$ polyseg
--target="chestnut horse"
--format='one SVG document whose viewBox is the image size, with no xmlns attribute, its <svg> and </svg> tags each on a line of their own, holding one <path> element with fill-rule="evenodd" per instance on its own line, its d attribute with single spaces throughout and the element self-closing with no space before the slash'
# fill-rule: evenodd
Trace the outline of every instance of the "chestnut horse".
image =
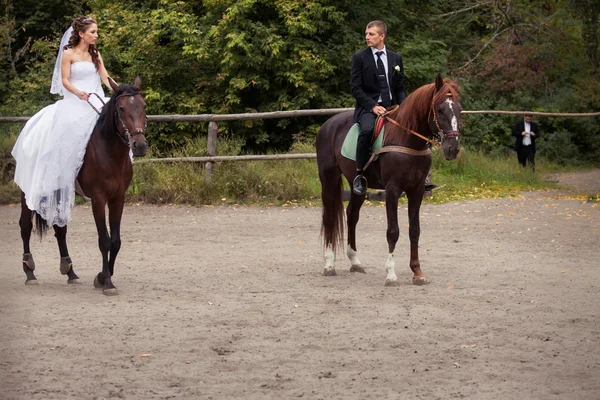
<svg viewBox="0 0 600 400">
<path fill-rule="evenodd" d="M 125 84 L 118 86 L 110 79 L 111 86 L 114 92 L 110 99 L 103 108 L 89 140 L 83 162 L 77 179 L 82 192 L 91 199 L 93 213 L 97 229 L 99 247 L 102 254 L 102 270 L 94 279 L 94 287 L 103 288 L 103 294 L 110 295 L 118 293 L 111 279 L 114 272 L 115 261 L 121 245 L 120 227 L 125 198 L 125 193 L 132 179 L 133 173 L 130 151 L 137 157 L 146 155 L 148 146 L 145 136 L 147 120 L 145 110 L 145 102 L 141 95 L 141 79 L 137 77 L 133 85 Z M 49 228 L 47 223 L 40 215 L 29 210 L 22 192 L 20 225 L 24 251 L 23 260 L 23 269 L 27 277 L 26 284 L 38 284 L 34 274 L 35 266 L 29 243 L 33 225 L 32 221 L 35 214 L 36 228 L 41 237 Z M 79 277 L 75 274 L 66 243 L 67 226 L 61 227 L 53 225 L 61 257 L 60 268 L 61 273 L 68 276 L 68 283 L 79 283 Z M 110 233 L 107 229 L 105 208 L 108 204 Z"/>
<path fill-rule="evenodd" d="M 398 213 L 398 200 L 403 191 L 408 198 L 409 237 L 410 241 L 410 267 L 413 272 L 413 283 L 419 285 L 427 283 L 421 270 L 418 254 L 418 244 L 420 233 L 419 212 L 424 192 L 425 180 L 431 165 L 431 153 L 429 146 L 434 135 L 440 142 L 447 160 L 455 159 L 460 149 L 458 123 L 461 111 L 458 92 L 458 83 L 438 76 L 435 82 L 421 87 L 408 96 L 402 104 L 386 115 L 384 143 L 378 157 L 364 172 L 369 188 L 385 189 L 386 197 L 388 255 L 385 267 L 387 271 L 385 286 L 398 286 L 399 282 L 395 272 L 394 251 L 399 236 Z M 346 134 L 354 122 L 352 112 L 345 112 L 337 115 L 326 121 L 317 134 L 316 143 L 318 169 L 322 190 L 322 233 L 325 250 L 325 262 L 324 275 L 336 275 L 334 264 L 335 251 L 342 244 L 344 224 L 342 174 L 351 186 L 356 173 L 355 162 L 342 156 L 341 150 Z M 351 263 L 350 272 L 366 272 L 358 258 L 355 232 L 360 210 L 366 195 L 359 196 L 352 192 L 346 212 L 348 229 L 347 255 Z"/>
</svg>

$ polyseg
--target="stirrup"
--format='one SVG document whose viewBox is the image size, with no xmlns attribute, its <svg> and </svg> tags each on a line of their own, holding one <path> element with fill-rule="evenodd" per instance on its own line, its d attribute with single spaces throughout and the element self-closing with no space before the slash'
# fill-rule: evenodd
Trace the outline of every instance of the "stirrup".
<svg viewBox="0 0 600 400">
<path fill-rule="evenodd" d="M 366 194 L 368 186 L 368 183 L 365 177 L 361 174 L 357 174 L 354 179 L 353 181 L 352 190 L 354 194 L 361 196 Z M 362 186 L 362 192 L 360 191 L 360 187 L 358 186 Z"/>
</svg>

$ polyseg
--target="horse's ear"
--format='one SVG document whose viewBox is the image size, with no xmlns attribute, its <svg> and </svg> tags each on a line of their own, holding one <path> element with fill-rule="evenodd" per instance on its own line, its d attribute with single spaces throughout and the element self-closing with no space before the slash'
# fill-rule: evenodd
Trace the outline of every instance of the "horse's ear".
<svg viewBox="0 0 600 400">
<path fill-rule="evenodd" d="M 110 77 L 108 77 L 108 80 L 111 87 L 113 91 L 114 92 L 118 91 L 119 87 L 119 85 Z"/>
<path fill-rule="evenodd" d="M 139 75 L 135 77 L 134 84 L 134 85 L 137 89 L 141 89 L 142 81 L 140 76 Z"/>
<path fill-rule="evenodd" d="M 459 78 L 457 75 L 454 79 L 454 82 L 458 85 L 460 85 Z"/>
<path fill-rule="evenodd" d="M 440 73 L 438 73 L 435 80 L 435 85 L 436 91 L 439 91 L 443 85 L 443 81 L 442 77 Z"/>
</svg>

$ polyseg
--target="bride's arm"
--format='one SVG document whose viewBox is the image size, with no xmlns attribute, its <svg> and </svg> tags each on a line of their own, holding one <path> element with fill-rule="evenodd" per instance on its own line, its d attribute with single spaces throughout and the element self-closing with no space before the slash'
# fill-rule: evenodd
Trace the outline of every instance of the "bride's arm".
<svg viewBox="0 0 600 400">
<path fill-rule="evenodd" d="M 76 95 L 79 99 L 83 100 L 87 100 L 90 95 L 86 92 L 82 91 L 73 86 L 70 81 L 70 73 L 71 65 L 73 57 L 73 53 L 71 49 L 68 49 L 63 52 L 61 67 L 62 83 L 64 88 Z"/>
<path fill-rule="evenodd" d="M 113 89 L 109 81 L 110 78 L 106 69 L 102 58 L 100 54 L 101 53 L 98 53 L 100 64 L 100 66 L 98 70 L 100 77 L 105 86 L 109 88 Z"/>
</svg>

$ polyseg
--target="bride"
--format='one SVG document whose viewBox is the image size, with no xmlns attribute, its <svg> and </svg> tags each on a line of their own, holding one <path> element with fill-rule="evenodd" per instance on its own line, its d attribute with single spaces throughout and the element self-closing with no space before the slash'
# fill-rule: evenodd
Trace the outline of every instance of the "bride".
<svg viewBox="0 0 600 400">
<path fill-rule="evenodd" d="M 101 86 L 101 81 L 110 88 L 109 77 L 100 54 L 95 46 L 98 36 L 97 24 L 92 18 L 83 16 L 75 19 L 62 38 L 55 66 L 50 93 L 63 95 L 63 99 L 42 109 L 27 121 L 13 148 L 12 154 L 16 161 L 16 166 L 14 179 L 25 196 L 26 204 L 29 209 L 38 213 L 50 225 L 65 226 L 70 220 L 75 197 L 75 180 L 82 164 L 86 147 L 98 117 L 92 105 L 100 112 L 103 104 L 99 98 L 106 102 L 105 94 Z"/>
</svg>

